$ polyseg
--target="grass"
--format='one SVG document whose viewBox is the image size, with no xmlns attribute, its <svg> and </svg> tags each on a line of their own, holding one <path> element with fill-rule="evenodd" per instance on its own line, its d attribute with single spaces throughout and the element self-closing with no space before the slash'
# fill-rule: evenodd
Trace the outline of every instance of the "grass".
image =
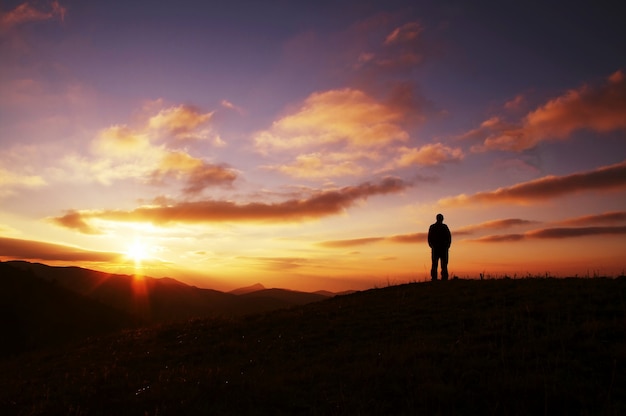
<svg viewBox="0 0 626 416">
<path fill-rule="evenodd" d="M 361 292 L 299 307 L 233 319 L 193 320 L 178 324 L 157 326 L 91 339 L 60 349 L 22 355 L 0 362 L 0 414 L 23 414 L 105 415 L 252 414 L 368 415 L 385 414 L 626 414 L 626 278 L 613 279 L 543 279 L 459 280 L 398 285 Z"/>
</svg>

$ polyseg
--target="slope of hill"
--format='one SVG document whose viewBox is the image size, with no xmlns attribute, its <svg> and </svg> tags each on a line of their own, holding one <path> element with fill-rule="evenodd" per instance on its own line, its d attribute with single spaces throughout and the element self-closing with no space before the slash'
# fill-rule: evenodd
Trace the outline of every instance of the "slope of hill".
<svg viewBox="0 0 626 416">
<path fill-rule="evenodd" d="M 5 356 L 45 346 L 56 345 L 72 340 L 119 330 L 137 325 L 139 321 L 130 315 L 71 291 L 52 282 L 46 281 L 27 271 L 21 270 L 4 263 L 0 263 L 0 328 L 2 328 L 3 340 L 0 344 L 0 355 Z"/>
<path fill-rule="evenodd" d="M 375 289 L 263 314 L 227 319 L 194 320 L 174 325 L 162 325 L 84 341 L 68 349 L 25 355 L 0 363 L 0 413 L 5 414 L 268 414 L 472 414 L 626 414 L 626 278 L 612 279 L 542 279 L 430 282 Z"/>
</svg>

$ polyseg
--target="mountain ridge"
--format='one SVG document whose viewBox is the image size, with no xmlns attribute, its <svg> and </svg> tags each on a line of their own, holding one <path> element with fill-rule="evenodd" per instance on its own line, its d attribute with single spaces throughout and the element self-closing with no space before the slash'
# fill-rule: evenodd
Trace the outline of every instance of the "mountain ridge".
<svg viewBox="0 0 626 416">
<path fill-rule="evenodd" d="M 74 266 L 61 267 L 23 261 L 0 262 L 0 289 L 4 298 L 0 311 L 8 321 L 22 322 L 15 317 L 28 316 L 20 329 L 17 323 L 13 325 L 17 340 L 5 349 L 7 353 L 19 352 L 20 348 L 27 350 L 99 333 L 102 328 L 115 330 L 162 323 L 177 322 L 198 318 L 232 317 L 260 313 L 326 299 L 328 296 L 284 289 L 266 289 L 260 284 L 229 293 L 189 285 L 172 278 L 157 278 L 107 273 Z M 56 310 L 66 311 L 63 329 L 53 322 Z M 90 319 L 97 330 L 91 330 L 83 321 Z M 22 332 L 26 334 L 39 334 L 26 341 L 29 335 L 18 335 Z M 33 302 L 34 296 L 44 300 Z M 18 305 L 30 305 L 27 310 Z M 57 328 L 55 334 L 52 328 Z"/>
</svg>

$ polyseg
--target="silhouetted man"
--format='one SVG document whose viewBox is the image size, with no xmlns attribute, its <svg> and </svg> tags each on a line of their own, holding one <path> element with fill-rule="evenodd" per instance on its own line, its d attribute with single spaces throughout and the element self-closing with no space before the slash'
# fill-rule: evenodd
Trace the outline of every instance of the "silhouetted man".
<svg viewBox="0 0 626 416">
<path fill-rule="evenodd" d="M 437 271 L 439 259 L 441 262 L 441 280 L 448 280 L 448 274 L 447 266 L 448 262 L 448 251 L 451 244 L 451 234 L 447 225 L 442 222 L 444 218 L 442 214 L 437 214 L 436 219 L 437 222 L 430 226 L 428 236 L 428 243 L 431 248 L 432 262 L 431 273 L 431 277 L 433 281 L 437 280 Z"/>
</svg>

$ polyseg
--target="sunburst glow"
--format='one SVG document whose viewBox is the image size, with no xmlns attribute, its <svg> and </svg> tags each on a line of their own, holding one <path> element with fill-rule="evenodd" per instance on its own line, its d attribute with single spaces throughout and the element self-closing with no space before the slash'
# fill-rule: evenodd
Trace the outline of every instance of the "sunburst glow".
<svg viewBox="0 0 626 416">
<path fill-rule="evenodd" d="M 147 245 L 143 242 L 139 240 L 135 240 L 126 250 L 126 257 L 134 261 L 136 265 L 139 265 L 145 260 L 149 257 L 149 249 Z"/>
</svg>

